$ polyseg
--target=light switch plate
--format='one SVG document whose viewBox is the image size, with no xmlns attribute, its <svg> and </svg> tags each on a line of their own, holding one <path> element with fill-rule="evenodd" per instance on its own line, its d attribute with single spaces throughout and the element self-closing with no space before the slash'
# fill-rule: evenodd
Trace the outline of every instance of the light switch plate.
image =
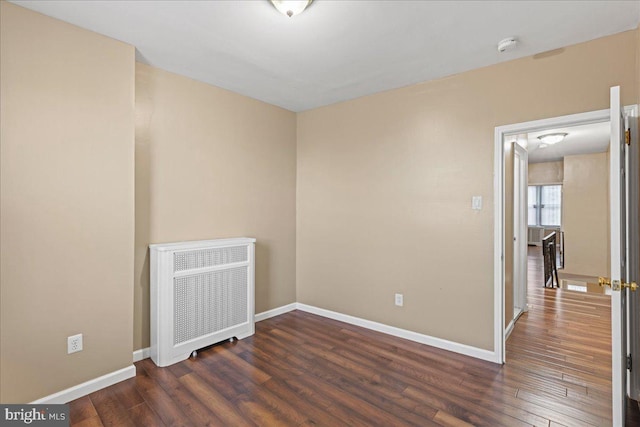
<svg viewBox="0 0 640 427">
<path fill-rule="evenodd" d="M 472 209 L 475 210 L 481 210 L 482 208 L 482 196 L 472 196 Z"/>
</svg>

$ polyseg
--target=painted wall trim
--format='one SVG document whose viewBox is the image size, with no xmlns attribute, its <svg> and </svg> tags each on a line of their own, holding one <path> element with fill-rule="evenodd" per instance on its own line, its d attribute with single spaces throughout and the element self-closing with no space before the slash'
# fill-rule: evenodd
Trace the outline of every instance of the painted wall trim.
<svg viewBox="0 0 640 427">
<path fill-rule="evenodd" d="M 495 352 L 450 341 L 391 326 L 360 318 L 304 304 L 298 303 L 297 309 L 303 311 L 365 328 L 427 345 L 495 363 L 502 363 Z"/>
<path fill-rule="evenodd" d="M 504 327 L 504 275 L 505 275 L 503 254 L 504 248 L 504 163 L 504 156 L 503 139 L 504 131 L 500 128 L 496 127 L 494 137 L 495 146 L 494 151 L 494 311 L 494 349 L 499 363 L 504 363 L 504 344 L 506 340 L 503 335 Z"/>
<path fill-rule="evenodd" d="M 476 358 L 496 363 L 502 363 L 496 353 L 486 350 L 426 335 L 376 322 L 332 311 L 300 303 L 292 303 L 254 315 L 256 323 L 297 309 L 303 311 L 324 317 L 373 330 L 394 336 Z M 135 377 L 136 373 L 135 364 L 127 367 L 42 398 L 32 402 L 32 404 L 61 404 L 66 403 L 130 378 Z M 150 349 L 147 347 L 133 352 L 133 361 L 136 362 L 148 358 Z"/>
<path fill-rule="evenodd" d="M 297 309 L 303 311 L 324 317 L 373 330 L 446 350 L 476 358 L 496 363 L 503 363 L 495 352 L 442 339 L 368 320 L 332 311 L 300 303 L 291 303 L 286 305 L 262 312 L 255 315 L 255 321 L 259 322 Z M 149 347 L 133 351 L 133 357 L 134 363 L 149 357 Z"/>
<path fill-rule="evenodd" d="M 136 367 L 133 365 L 127 367 L 107 374 L 72 387 L 31 402 L 31 404 L 64 404 L 99 390 L 136 376 Z"/>
<path fill-rule="evenodd" d="M 269 310 L 259 313 L 255 315 L 255 322 L 259 322 L 297 309 L 298 303 L 294 302 L 286 305 Z"/>
<path fill-rule="evenodd" d="M 505 333 L 505 343 L 513 331 L 514 328 L 517 321 L 522 315 L 523 313 L 528 312 L 528 304 L 529 303 L 525 304 L 526 309 L 519 309 L 517 313 L 515 313 L 514 319 L 510 321 L 506 328 Z"/>
<path fill-rule="evenodd" d="M 259 322 L 297 309 L 297 303 L 292 303 L 286 305 L 262 312 L 255 315 L 255 322 Z M 137 362 L 146 359 L 150 357 L 150 347 L 146 347 L 133 352 L 133 362 Z"/>
<path fill-rule="evenodd" d="M 135 351 L 133 353 L 133 362 L 137 362 L 150 357 L 150 347 L 146 347 Z"/>
<path fill-rule="evenodd" d="M 511 320 L 508 325 L 505 331 L 505 341 L 508 339 L 512 332 L 515 325 L 515 320 Z"/>
<path fill-rule="evenodd" d="M 555 117 L 495 127 L 494 134 L 494 348 L 501 363 L 504 363 L 504 350 L 506 338 L 504 323 L 504 237 L 503 233 L 504 227 L 504 148 L 503 139 L 506 134 L 529 133 L 546 129 L 588 124 L 609 121 L 610 117 L 609 109 L 593 111 Z M 624 112 L 637 118 L 638 105 L 624 106 Z"/>
<path fill-rule="evenodd" d="M 505 134 L 526 133 L 557 127 L 561 127 L 602 122 L 609 120 L 609 110 L 607 109 L 537 120 L 495 127 L 494 134 L 494 347 L 502 364 L 506 360 L 504 351 L 506 338 L 504 296 L 504 277 L 505 273 L 504 262 L 504 187 L 505 180 L 504 173 L 504 138 Z"/>
</svg>

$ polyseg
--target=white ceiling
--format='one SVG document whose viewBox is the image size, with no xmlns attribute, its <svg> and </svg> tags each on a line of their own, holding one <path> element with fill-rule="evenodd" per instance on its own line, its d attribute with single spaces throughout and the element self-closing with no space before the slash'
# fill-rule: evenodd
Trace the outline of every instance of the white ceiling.
<svg viewBox="0 0 640 427">
<path fill-rule="evenodd" d="M 305 12 L 292 18 L 279 14 L 267 0 L 203 1 L 132 1 L 83 1 L 12 1 L 20 5 L 134 45 L 140 61 L 297 112 L 539 53 L 635 28 L 640 18 L 640 1 L 414 1 L 315 0 Z M 516 50 L 498 54 L 496 46 L 499 40 L 514 35 L 520 40 Z"/>
<path fill-rule="evenodd" d="M 529 163 L 536 163 L 556 161 L 562 160 L 566 156 L 581 154 L 599 153 L 608 151 L 610 142 L 610 121 L 569 127 L 547 129 L 543 131 L 536 132 L 532 132 L 526 135 L 515 135 L 507 138 L 507 141 L 526 138 Z M 541 142 L 537 137 L 552 133 L 568 133 L 564 140 L 556 144 L 545 147 L 540 146 Z"/>
</svg>

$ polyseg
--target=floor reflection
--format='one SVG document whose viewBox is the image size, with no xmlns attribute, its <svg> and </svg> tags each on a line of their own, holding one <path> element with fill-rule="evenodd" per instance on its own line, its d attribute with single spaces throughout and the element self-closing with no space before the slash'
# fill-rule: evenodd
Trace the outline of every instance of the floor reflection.
<svg viewBox="0 0 640 427">
<path fill-rule="evenodd" d="M 607 286 L 601 287 L 598 283 L 598 277 L 567 273 L 562 271 L 561 270 L 558 274 L 561 289 L 579 292 L 599 294 L 602 295 L 611 295 L 611 288 Z"/>
<path fill-rule="evenodd" d="M 611 295 L 611 288 L 607 286 L 601 288 L 596 281 L 585 281 L 573 279 L 560 279 L 560 288 L 566 290 L 572 291 L 581 292 L 595 293 L 605 295 Z"/>
</svg>

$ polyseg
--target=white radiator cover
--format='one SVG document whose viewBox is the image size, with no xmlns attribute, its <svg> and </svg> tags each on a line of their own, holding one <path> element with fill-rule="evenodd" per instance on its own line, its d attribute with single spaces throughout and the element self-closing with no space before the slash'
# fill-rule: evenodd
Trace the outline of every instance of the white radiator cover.
<svg viewBox="0 0 640 427">
<path fill-rule="evenodd" d="M 527 240 L 529 245 L 541 246 L 542 244 L 542 239 L 544 236 L 544 229 L 541 227 L 535 227 L 529 226 L 528 229 L 528 238 Z"/>
<path fill-rule="evenodd" d="M 187 359 L 194 350 L 234 337 L 241 339 L 255 334 L 255 295 L 254 291 L 255 265 L 255 238 L 235 238 L 150 245 L 151 265 L 150 273 L 151 313 L 151 337 L 150 356 L 156 365 L 163 367 Z"/>
</svg>

